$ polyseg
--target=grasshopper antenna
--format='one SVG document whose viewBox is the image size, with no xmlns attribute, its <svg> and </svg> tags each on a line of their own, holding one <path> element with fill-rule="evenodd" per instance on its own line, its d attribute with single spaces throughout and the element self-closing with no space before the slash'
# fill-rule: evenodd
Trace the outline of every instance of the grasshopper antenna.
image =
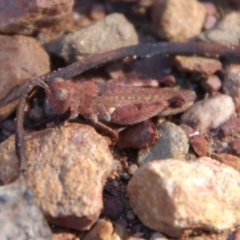
<svg viewBox="0 0 240 240">
<path fill-rule="evenodd" d="M 49 91 L 49 87 L 40 77 L 35 74 L 31 72 L 27 69 L 23 67 L 22 69 L 32 76 L 34 78 L 33 81 L 36 82 L 37 85 L 43 88 L 47 91 Z"/>
</svg>

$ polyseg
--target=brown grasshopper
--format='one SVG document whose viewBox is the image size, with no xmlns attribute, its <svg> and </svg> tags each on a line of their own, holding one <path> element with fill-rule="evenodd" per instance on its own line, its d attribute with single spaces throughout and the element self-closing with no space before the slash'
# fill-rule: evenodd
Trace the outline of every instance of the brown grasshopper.
<svg viewBox="0 0 240 240">
<path fill-rule="evenodd" d="M 112 138 L 114 142 L 117 140 L 117 132 L 101 122 L 109 122 L 124 125 L 132 125 L 146 120 L 160 113 L 170 106 L 173 107 L 180 107 L 185 104 L 192 103 L 195 99 L 196 96 L 194 92 L 189 90 L 178 90 L 170 88 L 149 88 L 111 84 L 96 83 L 87 81 L 86 82 L 66 81 L 60 78 L 55 78 L 47 92 L 47 98 L 50 105 L 58 114 L 62 114 L 70 109 L 71 113 L 71 118 L 75 118 L 79 114 L 92 122 L 96 126 L 108 132 Z"/>
</svg>

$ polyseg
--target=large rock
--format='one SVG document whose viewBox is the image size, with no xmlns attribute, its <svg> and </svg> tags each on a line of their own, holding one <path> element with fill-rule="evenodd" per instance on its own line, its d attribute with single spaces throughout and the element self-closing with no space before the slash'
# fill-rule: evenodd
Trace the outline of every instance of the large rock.
<svg viewBox="0 0 240 240">
<path fill-rule="evenodd" d="M 184 41 L 197 35 L 201 32 L 205 17 L 205 10 L 203 6 L 199 2 L 195 0 L 157 0 L 155 4 L 152 9 L 152 24 L 155 31 L 160 38 L 165 38 L 172 41 Z"/>
<path fill-rule="evenodd" d="M 29 37 L 21 36 L 8 36 L 0 35 L 0 57 L 0 73 L 1 71 L 0 80 L 0 101 L 14 88 L 29 79 L 34 75 L 42 75 L 45 73 L 50 71 L 50 60 L 48 55 L 44 49 L 39 45 L 35 39 Z M 9 116 L 15 109 L 18 101 L 16 101 L 0 109 L 0 121 Z"/>
<path fill-rule="evenodd" d="M 100 135 L 90 126 L 78 124 L 71 124 L 57 129 L 47 129 L 41 132 L 29 133 L 26 137 L 26 150 L 28 169 L 28 176 L 39 206 L 50 222 L 60 226 L 82 230 L 89 229 L 99 216 L 103 206 L 102 194 L 103 188 L 106 178 L 112 167 L 112 156 L 109 150 L 106 139 Z M 18 174 L 17 161 L 15 153 L 14 138 L 10 138 L 0 145 L 0 157 L 1 161 L 0 168 L 0 174 L 1 182 L 6 184 L 13 180 Z"/>
<path fill-rule="evenodd" d="M 34 196 L 31 189 L 28 184 L 25 178 L 24 179 L 22 176 L 13 183 L 6 186 L 0 187 L 0 240 L 6 240 L 13 239 L 22 240 L 39 239 L 52 240 L 51 232 L 41 212 L 38 207 Z"/>
<path fill-rule="evenodd" d="M 0 0 L 0 32 L 7 34 L 19 34 L 30 35 L 34 33 L 40 29 L 38 28 L 44 27 L 44 28 L 55 25 L 55 26 L 65 22 L 67 17 L 69 17 L 72 11 L 74 0 L 54 0 L 48 1 L 30 0 Z"/>
<path fill-rule="evenodd" d="M 109 15 L 103 20 L 95 23 L 87 27 L 66 35 L 58 39 L 51 43 L 46 46 L 49 51 L 55 54 L 64 58 L 68 62 L 72 62 L 80 60 L 85 57 L 94 54 L 106 52 L 115 49 L 131 45 L 138 44 L 138 38 L 137 33 L 132 24 L 121 14 L 114 13 Z"/>
<path fill-rule="evenodd" d="M 127 191 L 130 201 L 130 205 L 143 224 L 150 228 L 164 233 L 173 237 L 179 238 L 183 235 L 196 234 L 198 230 L 203 230 L 213 232 L 220 232 L 240 224 L 240 174 L 232 168 L 206 157 L 191 162 L 187 162 L 180 160 L 172 159 L 153 161 L 139 168 L 134 174 L 128 185 Z"/>
</svg>

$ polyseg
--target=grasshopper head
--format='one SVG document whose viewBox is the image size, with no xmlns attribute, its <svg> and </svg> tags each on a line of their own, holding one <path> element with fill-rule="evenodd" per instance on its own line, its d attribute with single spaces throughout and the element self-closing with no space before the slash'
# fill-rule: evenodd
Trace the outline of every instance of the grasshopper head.
<svg viewBox="0 0 240 240">
<path fill-rule="evenodd" d="M 51 83 L 49 91 L 46 92 L 47 96 L 47 101 L 48 99 L 49 104 L 57 113 L 61 114 L 65 112 L 69 109 L 71 101 L 71 83 L 60 78 L 56 78 Z"/>
</svg>

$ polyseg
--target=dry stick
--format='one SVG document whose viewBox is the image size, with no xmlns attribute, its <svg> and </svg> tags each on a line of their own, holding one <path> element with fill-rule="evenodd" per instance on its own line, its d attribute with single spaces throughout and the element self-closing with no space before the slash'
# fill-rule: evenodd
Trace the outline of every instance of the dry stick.
<svg viewBox="0 0 240 240">
<path fill-rule="evenodd" d="M 226 57 L 240 57 L 240 46 L 232 45 L 228 46 L 217 44 L 195 42 L 177 43 L 169 43 L 161 42 L 154 44 L 140 44 L 121 48 L 104 53 L 94 55 L 87 57 L 82 60 L 72 64 L 66 67 L 56 71 L 42 75 L 40 78 L 44 81 L 48 83 L 54 78 L 59 77 L 65 79 L 69 79 L 83 72 L 98 66 L 114 61 L 128 57 L 139 58 L 145 58 L 152 57 L 158 55 L 194 55 L 210 57 L 217 57 L 221 56 Z M 0 109 L 10 103 L 19 98 L 22 94 L 26 93 L 26 89 L 28 88 L 29 80 L 11 91 L 5 98 L 1 100 Z M 31 81 L 32 87 L 38 85 L 38 81 L 34 81 L 34 77 Z"/>
<path fill-rule="evenodd" d="M 53 79 L 57 77 L 60 77 L 64 79 L 68 79 L 80 74 L 85 71 L 113 61 L 119 60 L 127 57 L 138 58 L 146 58 L 158 55 L 194 55 L 210 57 L 217 57 L 221 56 L 228 57 L 240 57 L 240 46 L 234 46 L 232 45 L 228 46 L 217 44 L 193 42 L 179 43 L 169 43 L 162 42 L 154 44 L 140 44 L 122 48 L 103 53 L 90 56 L 57 71 L 42 75 L 40 79 L 48 83 Z M 22 96 L 21 100 L 18 107 L 16 135 L 16 150 L 21 163 L 24 170 L 25 167 L 24 163 L 25 159 L 22 147 L 24 145 L 23 126 L 23 119 L 24 99 L 34 86 L 39 85 L 39 80 L 33 79 L 12 90 L 2 101 L 1 99 L 0 108 L 1 108 L 12 102 Z"/>
<path fill-rule="evenodd" d="M 18 105 L 16 115 L 16 126 L 15 133 L 16 131 L 15 138 L 15 148 L 16 154 L 18 158 L 19 162 L 19 171 L 26 180 L 27 178 L 27 167 L 25 149 L 26 149 L 25 145 L 25 141 L 24 136 L 25 138 L 24 129 L 24 109 L 26 105 L 27 93 L 25 94 L 23 94 L 19 100 L 19 104 Z M 31 86 L 29 86 L 29 89 L 31 89 Z"/>
</svg>

